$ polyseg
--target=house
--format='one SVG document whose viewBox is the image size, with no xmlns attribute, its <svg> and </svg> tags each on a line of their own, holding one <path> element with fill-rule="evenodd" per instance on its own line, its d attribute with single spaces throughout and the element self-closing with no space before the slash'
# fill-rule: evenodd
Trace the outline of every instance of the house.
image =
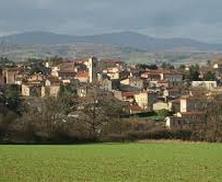
<svg viewBox="0 0 222 182">
<path fill-rule="evenodd" d="M 78 72 L 75 77 L 75 79 L 79 80 L 81 83 L 85 83 L 89 82 L 89 72 L 83 71 L 85 72 Z"/>
<path fill-rule="evenodd" d="M 124 66 L 126 64 L 119 59 L 101 59 L 100 63 L 101 62 L 104 68 L 105 66 L 106 68 L 109 67 L 116 67 L 122 69 Z"/>
<path fill-rule="evenodd" d="M 71 61 L 67 60 L 68 61 L 61 62 L 63 63 L 54 67 L 52 67 L 51 75 L 55 77 L 58 77 L 62 79 L 73 79 L 75 76 L 78 70 L 77 71 L 76 63 L 75 61 Z"/>
<path fill-rule="evenodd" d="M 177 88 L 168 88 L 164 90 L 163 93 L 163 97 L 169 99 L 175 99 L 181 96 L 182 92 L 181 89 Z"/>
<path fill-rule="evenodd" d="M 222 64 L 218 63 L 214 63 L 213 65 L 213 69 L 218 69 L 222 68 Z"/>
<path fill-rule="evenodd" d="M 139 105 L 135 104 L 130 104 L 129 107 L 129 113 L 130 115 L 134 114 L 138 114 L 143 112 L 143 110 Z"/>
<path fill-rule="evenodd" d="M 154 88 L 168 88 L 170 85 L 169 81 L 162 80 L 156 81 L 151 80 L 150 82 L 149 80 L 149 87 Z"/>
<path fill-rule="evenodd" d="M 116 67 L 118 66 L 114 67 L 109 67 L 103 70 L 102 73 L 106 74 L 112 81 L 114 79 L 115 80 L 119 79 L 122 80 L 128 77 L 129 76 L 129 72 L 128 72 L 124 70 L 120 67 Z"/>
<path fill-rule="evenodd" d="M 153 105 L 153 111 L 167 110 L 171 111 L 172 110 L 171 107 L 172 105 L 171 104 L 167 102 L 163 102 L 159 101 L 160 102 L 155 102 Z"/>
<path fill-rule="evenodd" d="M 205 121 L 206 113 L 204 112 L 187 112 L 185 113 L 178 113 L 174 116 L 168 117 L 166 119 L 166 127 L 172 129 L 187 129 L 191 127 L 199 124 Z"/>
<path fill-rule="evenodd" d="M 183 80 L 183 74 L 179 72 L 175 71 L 165 71 L 167 72 L 163 72 L 162 75 L 163 80 L 169 81 L 171 83 L 175 84 L 179 82 L 182 82 Z"/>
<path fill-rule="evenodd" d="M 146 79 L 157 81 L 159 80 L 163 80 L 161 76 L 161 72 L 158 70 L 150 70 L 148 71 L 147 71 L 141 74 L 141 78 Z"/>
<path fill-rule="evenodd" d="M 45 89 L 45 96 L 47 96 L 58 97 L 60 89 L 60 85 L 49 85 L 51 86 L 46 86 Z"/>
<path fill-rule="evenodd" d="M 135 101 L 138 105 L 140 107 L 144 110 L 151 111 L 153 110 L 153 104 L 156 98 L 156 94 L 147 92 L 147 91 L 143 92 L 140 92 L 135 94 L 134 99 L 135 97 Z"/>
<path fill-rule="evenodd" d="M 204 97 L 185 96 L 180 99 L 180 112 L 176 113 L 174 116 L 166 118 L 166 127 L 171 128 L 176 128 L 178 129 L 187 128 L 194 125 L 198 124 L 206 120 L 205 119 L 206 110 L 213 105 L 212 101 Z"/>
<path fill-rule="evenodd" d="M 216 88 L 217 86 L 217 82 L 215 81 L 192 81 L 191 85 L 195 88 L 196 87 L 203 88 L 208 90 L 212 90 Z"/>
<path fill-rule="evenodd" d="M 67 71 L 71 72 L 75 70 L 75 61 L 65 60 L 67 61 L 63 61 L 62 64 L 59 65 L 59 70 L 63 71 Z"/>
<path fill-rule="evenodd" d="M 129 86 L 138 88 L 142 90 L 144 87 L 144 81 L 142 79 L 133 77 L 129 77 L 131 78 L 127 78 L 125 79 L 120 81 L 121 84 L 124 85 L 129 85 Z"/>
<path fill-rule="evenodd" d="M 45 86 L 58 85 L 62 84 L 61 83 L 61 79 L 60 81 L 58 77 L 48 76 L 45 81 Z"/>
<path fill-rule="evenodd" d="M 21 68 L 14 67 L 16 68 L 7 68 L 3 70 L 3 74 L 4 80 L 6 84 L 15 84 L 16 75 L 19 73 L 20 69 Z"/>
<path fill-rule="evenodd" d="M 97 87 L 94 87 L 90 85 L 83 84 L 81 85 L 77 88 L 77 96 L 83 99 L 85 99 L 85 97 L 90 96 L 87 99 L 91 98 L 93 101 L 95 98 L 96 97 L 101 98 L 112 97 L 113 97 L 113 96 L 112 92 L 105 91 Z"/>
<path fill-rule="evenodd" d="M 36 97 L 44 97 L 45 95 L 45 88 L 42 84 L 30 83 L 24 83 L 23 85 L 22 83 L 21 90 L 21 95 L 27 97 L 33 96 Z"/>
<path fill-rule="evenodd" d="M 55 76 L 60 78 L 61 79 L 71 79 L 75 78 L 76 74 L 76 72 L 72 71 L 59 71 L 58 73 L 58 77 L 56 74 L 52 74 L 52 76 Z"/>
<path fill-rule="evenodd" d="M 170 107 L 170 111 L 176 113 L 180 112 L 180 99 L 176 99 L 169 102 Z"/>
<path fill-rule="evenodd" d="M 135 101 L 134 94 L 135 96 L 135 92 L 121 92 L 122 97 L 122 101 L 128 102 L 132 102 L 131 103 Z"/>
<path fill-rule="evenodd" d="M 204 111 L 211 105 L 211 101 L 210 101 L 204 97 L 187 96 L 185 96 L 180 99 L 180 111 L 181 113 L 192 112 L 197 112 L 201 111 L 200 112 Z"/>
<path fill-rule="evenodd" d="M 118 80 L 111 80 L 107 78 L 104 79 L 100 81 L 100 88 L 106 91 L 119 90 L 120 88 L 120 81 Z"/>
<path fill-rule="evenodd" d="M 45 95 L 48 96 L 57 97 L 59 93 L 61 84 L 62 84 L 61 80 L 60 80 L 56 77 L 50 76 L 49 75 L 45 81 Z"/>
<path fill-rule="evenodd" d="M 4 76 L 3 71 L 4 70 L 0 69 L 0 85 L 4 85 L 5 84 L 5 80 Z"/>
<path fill-rule="evenodd" d="M 114 80 L 119 79 L 120 79 L 120 71 L 118 67 L 110 67 L 112 68 L 108 68 L 104 70 L 103 69 L 103 73 L 107 74 L 107 75 L 111 80 L 116 79 Z"/>
<path fill-rule="evenodd" d="M 152 81 L 159 81 L 161 80 L 168 81 L 174 85 L 174 84 L 178 84 L 178 82 L 182 82 L 183 78 L 183 74 L 175 70 L 169 70 L 160 69 L 156 70 L 150 70 L 145 72 L 141 74 L 141 78 L 146 79 L 148 79 Z"/>
</svg>

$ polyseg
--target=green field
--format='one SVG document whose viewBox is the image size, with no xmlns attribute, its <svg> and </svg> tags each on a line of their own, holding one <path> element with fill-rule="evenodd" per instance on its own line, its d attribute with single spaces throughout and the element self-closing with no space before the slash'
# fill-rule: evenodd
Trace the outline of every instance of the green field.
<svg viewBox="0 0 222 182">
<path fill-rule="evenodd" d="M 80 145 L 62 145 L 20 146 L 0 146 L 0 181 L 60 181 L 134 181 L 193 181 L 222 181 L 222 144 L 209 144 L 175 143 L 163 143 L 153 143 L 143 144 L 139 143 L 121 144 L 102 144 Z"/>
</svg>

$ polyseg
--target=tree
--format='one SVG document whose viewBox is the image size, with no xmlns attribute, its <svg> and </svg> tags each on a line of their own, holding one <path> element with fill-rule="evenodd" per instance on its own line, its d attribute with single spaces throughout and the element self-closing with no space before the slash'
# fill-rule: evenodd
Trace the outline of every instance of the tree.
<svg viewBox="0 0 222 182">
<path fill-rule="evenodd" d="M 13 134 L 9 131 L 11 131 L 14 124 L 15 124 L 14 122 L 17 118 L 18 117 L 15 113 L 11 111 L 8 111 L 4 113 L 0 113 L 0 142 L 4 142 L 3 143 L 8 141 L 10 136 L 10 134 Z"/>
<path fill-rule="evenodd" d="M 205 117 L 202 121 L 194 123 L 192 131 L 193 129 L 192 139 L 195 140 L 213 142 L 222 142 L 222 104 L 218 102 L 213 102 L 211 108 L 210 106 L 206 112 Z M 214 99 L 217 100 L 217 98 Z"/>
<path fill-rule="evenodd" d="M 12 111 L 16 113 L 19 113 L 20 112 L 22 108 L 21 107 L 21 100 L 18 86 L 16 85 L 7 85 L 5 89 L 3 90 L 3 94 L 0 99 L 0 102 L 2 102 L 4 106 L 5 107 Z"/>
<path fill-rule="evenodd" d="M 36 61 L 32 60 L 28 60 L 32 63 L 29 63 L 29 64 L 31 68 L 29 71 L 30 76 L 31 75 L 36 73 L 40 73 L 46 75 L 48 75 L 50 71 L 50 69 L 45 67 L 44 62 L 44 60 L 34 60 Z"/>
<path fill-rule="evenodd" d="M 175 68 L 172 64 L 164 62 L 163 62 L 161 66 L 161 68 L 166 69 L 175 69 Z"/>
<path fill-rule="evenodd" d="M 172 114 L 169 110 L 163 109 L 158 111 L 157 110 L 157 115 L 164 118 L 168 116 L 171 116 Z"/>
<path fill-rule="evenodd" d="M 104 130 L 104 129 L 108 124 L 109 123 L 114 120 L 119 120 L 121 116 L 122 112 L 122 106 L 121 102 L 116 99 L 110 94 L 100 90 L 94 86 L 89 89 L 88 93 L 81 105 L 82 117 L 81 116 L 82 123 L 86 123 L 84 125 L 88 131 L 89 137 L 90 138 L 94 140 L 97 140 L 102 134 Z"/>
<path fill-rule="evenodd" d="M 209 71 L 205 74 L 204 75 L 203 79 L 206 81 L 215 81 L 216 80 L 216 76 L 215 73 L 214 73 L 210 71 Z"/>
<path fill-rule="evenodd" d="M 211 60 L 207 60 L 207 66 L 211 66 Z"/>
<path fill-rule="evenodd" d="M 145 64 L 139 64 L 136 66 L 140 69 L 144 69 L 142 70 L 149 69 L 154 70 L 158 69 L 158 66 L 154 64 L 149 65 Z"/>
<path fill-rule="evenodd" d="M 200 74 L 199 70 L 199 66 L 196 64 L 197 65 L 192 65 L 187 73 L 186 72 L 185 78 L 191 81 L 199 81 L 200 80 L 199 76 Z"/>
<path fill-rule="evenodd" d="M 14 67 L 15 65 L 15 63 L 7 58 L 8 57 L 0 57 L 0 67 Z"/>
<path fill-rule="evenodd" d="M 56 132 L 58 131 L 58 127 L 62 127 L 62 123 L 66 122 L 68 113 L 71 112 L 72 106 L 70 103 L 71 99 L 65 97 L 64 99 L 63 97 L 56 99 L 58 98 L 50 97 L 45 97 L 47 98 L 38 99 L 40 98 L 35 98 L 26 101 L 26 110 L 23 114 L 23 118 L 22 116 L 21 120 L 23 123 L 26 133 L 30 132 L 30 128 L 32 131 L 32 136 L 46 142 L 53 141 L 56 137 Z"/>
<path fill-rule="evenodd" d="M 179 67 L 180 70 L 185 70 L 186 66 L 183 64 L 182 63 Z"/>
</svg>

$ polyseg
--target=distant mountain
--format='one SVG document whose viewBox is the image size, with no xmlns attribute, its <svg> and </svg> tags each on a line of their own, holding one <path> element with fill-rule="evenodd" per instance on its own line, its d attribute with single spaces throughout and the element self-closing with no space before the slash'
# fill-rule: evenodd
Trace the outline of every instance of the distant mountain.
<svg viewBox="0 0 222 182">
<path fill-rule="evenodd" d="M 0 41 L 5 42 L 7 42 L 15 44 L 38 44 L 42 45 L 49 44 L 63 44 L 70 43 L 74 42 L 75 37 L 67 35 L 62 35 L 49 32 L 25 32 L 23 33 L 10 35 L 8 36 L 0 37 Z"/>
<path fill-rule="evenodd" d="M 20 44 L 24 45 L 29 44 L 36 45 L 34 44 L 43 45 L 68 44 L 75 43 L 86 43 L 101 44 L 113 46 L 133 48 L 136 49 L 148 51 L 153 51 L 182 49 L 201 50 L 222 50 L 222 44 L 210 44 L 197 41 L 191 39 L 177 38 L 171 38 L 167 39 L 155 38 L 140 34 L 132 32 L 109 33 L 105 34 L 88 36 L 78 36 L 64 35 L 47 32 L 26 32 L 24 33 L 11 35 L 3 37 L 0 37 L 0 42 L 7 42 L 16 44 Z"/>
</svg>

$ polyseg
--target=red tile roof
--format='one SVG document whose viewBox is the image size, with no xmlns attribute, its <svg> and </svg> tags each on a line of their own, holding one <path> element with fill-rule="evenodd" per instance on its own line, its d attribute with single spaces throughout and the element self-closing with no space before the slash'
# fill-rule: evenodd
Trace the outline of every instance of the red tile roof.
<svg viewBox="0 0 222 182">
<path fill-rule="evenodd" d="M 135 111 L 142 111 L 142 108 L 137 105 L 131 105 L 129 106 L 130 110 Z"/>
<path fill-rule="evenodd" d="M 206 113 L 204 112 L 185 112 L 180 114 L 184 115 L 183 116 L 196 115 L 204 115 Z"/>
<path fill-rule="evenodd" d="M 89 73 L 87 72 L 78 72 L 76 76 L 77 77 L 89 77 Z"/>
<path fill-rule="evenodd" d="M 133 92 L 122 92 L 122 96 L 128 97 L 132 97 L 137 93 Z"/>
</svg>

